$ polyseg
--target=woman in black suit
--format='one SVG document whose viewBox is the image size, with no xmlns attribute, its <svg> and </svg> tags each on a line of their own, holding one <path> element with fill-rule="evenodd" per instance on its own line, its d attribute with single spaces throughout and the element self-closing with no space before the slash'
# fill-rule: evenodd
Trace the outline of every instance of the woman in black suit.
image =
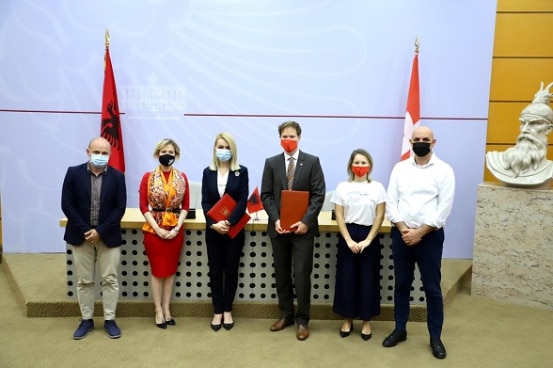
<svg viewBox="0 0 553 368">
<path fill-rule="evenodd" d="M 232 314 L 232 307 L 238 283 L 238 273 L 240 257 L 245 240 L 245 234 L 243 228 L 233 239 L 227 234 L 229 229 L 241 219 L 245 212 L 249 190 L 248 185 L 248 172 L 246 167 L 239 165 L 236 145 L 232 136 L 228 133 L 219 133 L 215 139 L 212 162 L 203 172 L 202 183 L 202 207 L 206 220 L 205 243 L 206 241 L 210 278 L 210 284 L 214 315 L 210 327 L 217 332 L 222 326 L 229 331 L 234 325 Z M 225 193 L 229 194 L 237 204 L 226 220 L 216 222 L 207 215 L 208 211 L 222 198 Z"/>
</svg>

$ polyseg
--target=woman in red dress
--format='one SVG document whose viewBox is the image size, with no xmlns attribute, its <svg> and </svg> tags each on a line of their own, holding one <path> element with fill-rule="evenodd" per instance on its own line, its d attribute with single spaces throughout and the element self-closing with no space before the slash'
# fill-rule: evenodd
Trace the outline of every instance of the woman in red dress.
<svg viewBox="0 0 553 368">
<path fill-rule="evenodd" d="M 168 325 L 175 326 L 175 320 L 171 317 L 170 306 L 174 281 L 174 276 L 177 270 L 181 252 L 184 242 L 184 231 L 182 227 L 188 211 L 190 202 L 189 185 L 186 175 L 173 167 L 173 163 L 180 157 L 180 149 L 177 143 L 170 139 L 164 139 L 155 146 L 154 157 L 159 160 L 160 165 L 151 172 L 146 172 L 141 181 L 139 191 L 140 209 L 146 221 L 142 229 L 144 236 L 144 245 L 151 268 L 151 287 L 155 310 L 155 322 L 158 327 L 165 329 Z"/>
</svg>

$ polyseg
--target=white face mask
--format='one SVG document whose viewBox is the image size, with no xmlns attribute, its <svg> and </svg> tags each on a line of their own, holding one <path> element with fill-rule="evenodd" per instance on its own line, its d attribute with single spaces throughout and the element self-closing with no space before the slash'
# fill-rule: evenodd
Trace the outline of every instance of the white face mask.
<svg viewBox="0 0 553 368">
<path fill-rule="evenodd" d="M 96 167 L 102 167 L 106 166 L 109 160 L 109 155 L 95 154 L 91 154 L 90 161 L 91 164 Z"/>
</svg>

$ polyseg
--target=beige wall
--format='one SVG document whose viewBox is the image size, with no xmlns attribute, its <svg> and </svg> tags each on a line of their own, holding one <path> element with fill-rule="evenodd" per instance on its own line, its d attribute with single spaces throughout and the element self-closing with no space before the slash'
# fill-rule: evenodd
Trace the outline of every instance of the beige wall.
<svg viewBox="0 0 553 368">
<path fill-rule="evenodd" d="M 519 132 L 518 116 L 523 108 L 530 103 L 542 80 L 546 85 L 553 81 L 553 32 L 551 28 L 553 21 L 553 0 L 498 0 L 494 43 L 487 138 L 486 151 L 502 151 L 514 145 Z M 553 136 L 549 135 L 548 158 L 553 160 Z M 484 181 L 499 181 L 485 168 Z"/>
</svg>

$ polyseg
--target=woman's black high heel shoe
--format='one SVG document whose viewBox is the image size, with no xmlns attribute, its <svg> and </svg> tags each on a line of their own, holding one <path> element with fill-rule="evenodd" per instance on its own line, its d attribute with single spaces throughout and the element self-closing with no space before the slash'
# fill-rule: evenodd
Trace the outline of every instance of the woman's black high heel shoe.
<svg viewBox="0 0 553 368">
<path fill-rule="evenodd" d="M 227 311 L 223 313 L 222 321 L 223 319 L 223 326 L 226 331 L 227 329 L 227 331 L 232 329 L 234 325 L 234 322 L 232 316 L 231 311 Z M 225 319 L 228 320 L 230 320 L 230 322 L 226 322 Z"/>
<path fill-rule="evenodd" d="M 220 330 L 222 325 L 222 323 L 218 323 L 220 324 L 211 324 L 211 326 L 212 330 L 216 332 Z"/>
<path fill-rule="evenodd" d="M 161 323 L 157 323 L 157 320 L 155 319 L 154 318 L 155 322 L 155 323 L 157 327 L 162 329 L 166 329 L 167 327 L 166 321 L 164 319 Z"/>
<path fill-rule="evenodd" d="M 340 330 L 340 337 L 344 338 L 350 335 L 353 330 L 353 322 L 350 326 L 350 327 L 349 331 L 346 331 Z"/>
<path fill-rule="evenodd" d="M 364 334 L 363 332 L 363 328 L 362 328 L 361 333 L 361 338 L 365 341 L 367 341 L 371 339 L 372 335 L 372 331 L 367 334 Z M 364 322 L 362 327 L 364 327 L 365 327 L 365 322 Z"/>
<path fill-rule="evenodd" d="M 371 340 L 372 334 L 373 333 L 365 334 L 361 332 L 361 337 L 364 341 L 368 341 L 370 338 Z"/>
<path fill-rule="evenodd" d="M 176 326 L 176 321 L 172 318 L 170 319 L 165 321 L 166 325 L 175 326 Z"/>
</svg>

